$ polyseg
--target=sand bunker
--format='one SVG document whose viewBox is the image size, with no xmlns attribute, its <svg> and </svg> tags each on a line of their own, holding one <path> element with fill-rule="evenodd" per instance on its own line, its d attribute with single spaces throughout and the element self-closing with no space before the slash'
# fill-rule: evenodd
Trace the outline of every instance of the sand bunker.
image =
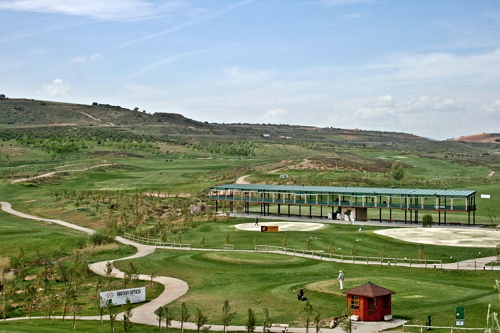
<svg viewBox="0 0 500 333">
<path fill-rule="evenodd" d="M 259 225 L 255 225 L 254 221 L 251 223 L 247 223 L 239 224 L 234 226 L 236 229 L 248 231 L 256 231 L 260 232 L 260 226 L 279 226 L 279 231 L 311 231 L 316 230 L 322 228 L 325 224 L 317 223 L 290 222 L 281 221 L 283 222 L 259 222 Z"/>
<path fill-rule="evenodd" d="M 490 229 L 454 228 L 398 228 L 396 229 L 388 229 L 375 231 L 375 233 L 409 242 L 428 244 L 449 246 L 472 247 L 495 247 L 500 244 L 500 231 Z"/>
</svg>

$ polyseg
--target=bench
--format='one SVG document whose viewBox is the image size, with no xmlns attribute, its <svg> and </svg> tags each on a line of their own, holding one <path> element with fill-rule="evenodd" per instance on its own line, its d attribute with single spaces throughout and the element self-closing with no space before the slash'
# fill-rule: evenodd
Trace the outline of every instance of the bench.
<svg viewBox="0 0 500 333">
<path fill-rule="evenodd" d="M 283 324 L 273 323 L 269 328 L 267 331 L 268 332 L 276 332 L 283 333 L 287 332 L 288 328 L 289 328 L 289 324 Z"/>
<path fill-rule="evenodd" d="M 459 226 L 462 224 L 459 222 L 448 222 L 449 225 L 451 226 L 452 225 Z"/>
<path fill-rule="evenodd" d="M 396 222 L 396 220 L 392 219 L 388 219 L 387 222 L 391 223 L 392 222 Z"/>
</svg>

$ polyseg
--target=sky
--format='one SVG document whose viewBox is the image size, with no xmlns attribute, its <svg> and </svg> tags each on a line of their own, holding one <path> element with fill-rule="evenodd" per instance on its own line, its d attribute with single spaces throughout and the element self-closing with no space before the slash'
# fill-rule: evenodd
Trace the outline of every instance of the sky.
<svg viewBox="0 0 500 333">
<path fill-rule="evenodd" d="M 222 123 L 260 123 L 301 125 L 410 133 L 438 140 L 443 140 L 471 134 L 500 132 L 500 1 L 495 0 L 133 0 L 0 0 L 0 93 L 12 98 L 29 98 L 53 101 L 89 104 L 95 102 L 154 112 L 178 113 L 195 120 Z"/>
</svg>

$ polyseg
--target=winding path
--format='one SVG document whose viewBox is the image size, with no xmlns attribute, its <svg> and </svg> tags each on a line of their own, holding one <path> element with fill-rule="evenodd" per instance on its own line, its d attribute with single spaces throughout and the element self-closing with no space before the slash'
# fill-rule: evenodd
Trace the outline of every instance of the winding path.
<svg viewBox="0 0 500 333">
<path fill-rule="evenodd" d="M 157 308 L 171 302 L 188 292 L 188 284 L 182 280 L 170 277 L 158 276 L 153 279 L 153 281 L 163 284 L 165 288 L 162 294 L 149 302 L 137 307 L 133 311 L 134 316 L 131 319 L 132 322 L 143 324 L 154 325 L 157 323 L 157 316 L 153 313 Z M 6 212 L 24 218 L 58 224 L 70 228 L 81 231 L 88 234 L 92 234 L 94 230 L 59 220 L 42 218 L 26 214 L 12 209 L 11 204 L 7 202 L 0 202 L 1 209 Z M 131 245 L 137 248 L 138 252 L 131 256 L 111 261 L 131 259 L 147 256 L 155 251 L 155 247 L 141 244 L 120 237 L 116 237 L 116 241 L 124 244 Z M 101 275 L 105 275 L 106 265 L 107 261 L 94 263 L 89 265 L 90 269 L 97 274 Z M 124 273 L 116 268 L 113 268 L 114 277 L 123 278 Z M 80 319 L 91 320 L 99 320 L 100 316 L 90 316 L 86 317 L 80 317 Z M 139 275 L 139 279 L 150 281 L 151 275 Z M 109 319 L 109 316 L 102 317 Z"/>
<path fill-rule="evenodd" d="M 86 171 L 95 168 L 99 167 L 108 166 L 112 164 L 103 164 L 101 165 L 97 165 L 82 169 L 74 170 L 64 170 L 56 171 L 36 176 L 32 177 L 25 178 L 13 180 L 12 179 L 11 184 L 13 184 L 30 180 L 35 179 L 43 178 L 45 177 L 49 177 L 55 174 L 65 172 L 77 172 Z"/>
</svg>

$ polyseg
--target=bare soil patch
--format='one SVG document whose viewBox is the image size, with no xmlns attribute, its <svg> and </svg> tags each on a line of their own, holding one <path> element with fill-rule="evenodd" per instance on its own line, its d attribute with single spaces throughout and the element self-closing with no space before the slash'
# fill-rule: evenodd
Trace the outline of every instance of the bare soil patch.
<svg viewBox="0 0 500 333">
<path fill-rule="evenodd" d="M 486 143 L 490 142 L 499 142 L 495 140 L 500 140 L 500 134 L 484 133 L 480 134 L 466 136 L 462 136 L 452 140 L 455 141 L 478 142 L 482 142 Z"/>
<path fill-rule="evenodd" d="M 473 247 L 495 247 L 500 244 L 500 232 L 493 229 L 463 228 L 395 228 L 375 231 L 377 234 L 398 239 L 403 241 L 416 243 L 437 245 L 450 246 Z"/>
<path fill-rule="evenodd" d="M 246 223 L 235 225 L 233 226 L 237 229 L 247 231 L 256 231 L 260 232 L 260 226 L 278 226 L 280 231 L 310 231 L 317 230 L 323 227 L 325 225 L 321 223 L 313 223 L 293 222 L 281 221 L 279 222 L 261 222 L 257 225 L 254 223 Z"/>
</svg>

